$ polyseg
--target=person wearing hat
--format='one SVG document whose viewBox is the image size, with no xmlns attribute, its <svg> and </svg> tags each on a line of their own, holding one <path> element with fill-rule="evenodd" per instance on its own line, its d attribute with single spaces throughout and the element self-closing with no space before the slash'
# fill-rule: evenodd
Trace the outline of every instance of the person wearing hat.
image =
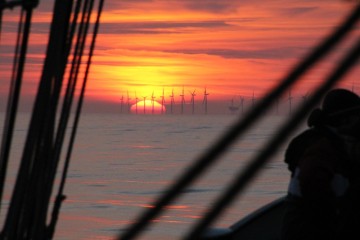
<svg viewBox="0 0 360 240">
<path fill-rule="evenodd" d="M 291 175 L 286 202 L 287 207 L 283 221 L 282 240 L 341 239 L 347 239 L 358 233 L 360 208 L 360 177 L 358 172 L 360 168 L 360 99 L 358 95 L 345 89 L 334 89 L 327 93 L 320 109 L 315 109 L 310 115 L 308 119 L 309 128 L 293 139 L 290 143 L 285 153 L 285 161 L 288 165 Z"/>
</svg>

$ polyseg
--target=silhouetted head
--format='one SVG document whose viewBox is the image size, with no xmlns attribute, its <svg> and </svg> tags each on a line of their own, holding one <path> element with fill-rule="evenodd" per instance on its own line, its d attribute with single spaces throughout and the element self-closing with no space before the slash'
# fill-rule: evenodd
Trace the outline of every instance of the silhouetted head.
<svg viewBox="0 0 360 240">
<path fill-rule="evenodd" d="M 345 126 L 351 126 L 355 124 L 359 125 L 360 111 L 360 100 L 359 96 L 352 92 L 348 90 L 344 89 L 335 89 L 328 92 L 325 97 L 323 101 L 321 109 L 315 109 L 310 115 L 308 121 L 308 126 L 329 125 L 336 128 L 341 128 Z M 358 129 L 360 131 L 360 125 Z"/>
<path fill-rule="evenodd" d="M 337 117 L 338 116 L 344 116 L 351 115 L 355 113 L 360 113 L 360 100 L 359 96 L 352 92 L 348 90 L 344 89 L 335 89 L 331 91 L 325 96 L 322 106 L 322 109 L 326 115 Z"/>
</svg>

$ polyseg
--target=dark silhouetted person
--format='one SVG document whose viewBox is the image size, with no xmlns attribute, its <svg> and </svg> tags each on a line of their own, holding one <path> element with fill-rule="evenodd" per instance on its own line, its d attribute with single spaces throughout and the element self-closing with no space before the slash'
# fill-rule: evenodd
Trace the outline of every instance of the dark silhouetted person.
<svg viewBox="0 0 360 240">
<path fill-rule="evenodd" d="M 285 160 L 291 173 L 291 178 L 286 202 L 287 208 L 283 222 L 282 240 L 307 240 L 359 239 L 360 221 L 360 186 L 359 155 L 360 147 L 359 143 L 360 135 L 360 98 L 352 92 L 344 89 L 335 89 L 328 92 L 323 101 L 321 109 L 315 109 L 310 115 L 308 121 L 309 128 L 293 139 L 290 143 L 285 154 Z M 356 233 L 355 237 L 349 237 Z"/>
</svg>

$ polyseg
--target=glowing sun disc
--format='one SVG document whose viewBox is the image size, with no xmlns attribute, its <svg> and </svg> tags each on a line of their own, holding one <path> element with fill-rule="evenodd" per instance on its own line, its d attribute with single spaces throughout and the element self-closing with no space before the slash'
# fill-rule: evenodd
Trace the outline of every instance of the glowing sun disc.
<svg viewBox="0 0 360 240">
<path fill-rule="evenodd" d="M 131 106 L 131 113 L 138 114 L 159 114 L 167 112 L 165 106 L 156 101 L 146 100 L 144 101 L 139 101 Z"/>
</svg>

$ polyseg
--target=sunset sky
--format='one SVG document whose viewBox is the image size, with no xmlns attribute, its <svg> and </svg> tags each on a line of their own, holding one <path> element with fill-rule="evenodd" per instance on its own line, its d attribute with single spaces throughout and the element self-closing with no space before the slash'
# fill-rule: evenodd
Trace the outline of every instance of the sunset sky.
<svg viewBox="0 0 360 240">
<path fill-rule="evenodd" d="M 202 101 L 205 86 L 209 94 L 209 100 L 227 100 L 236 96 L 250 96 L 255 93 L 258 97 L 275 84 L 304 56 L 339 23 L 347 16 L 356 1 L 322 0 L 275 0 L 269 1 L 257 0 L 117 0 L 106 0 L 88 85 L 87 101 L 107 101 L 111 103 L 119 103 L 121 97 L 135 99 L 135 92 L 138 97 L 156 95 L 156 100 L 160 101 L 163 91 L 167 102 L 170 102 L 170 96 L 174 90 L 175 101 L 180 101 L 181 92 L 184 87 L 187 100 L 190 101 L 190 92 L 196 91 L 196 101 Z M 47 41 L 46 33 L 51 16 L 52 4 L 47 1 L 40 1 L 40 5 L 35 11 L 27 65 L 24 78 L 23 93 L 27 95 L 34 94 L 44 56 L 44 45 Z M 3 20 L 3 32 L 1 39 L 0 57 L 1 85 L 0 93 L 2 97 L 7 93 L 10 73 L 9 65 L 12 60 L 10 53 L 12 53 L 18 12 L 6 10 Z M 341 46 L 335 54 L 317 70 L 308 75 L 292 92 L 299 95 L 307 93 L 331 69 L 339 54 L 345 52 L 351 40 Z M 360 76 L 359 66 L 346 80 L 344 86 L 350 88 L 354 85 L 356 92 L 359 87 L 356 75 Z M 355 35 L 359 35 L 359 26 Z"/>
</svg>

